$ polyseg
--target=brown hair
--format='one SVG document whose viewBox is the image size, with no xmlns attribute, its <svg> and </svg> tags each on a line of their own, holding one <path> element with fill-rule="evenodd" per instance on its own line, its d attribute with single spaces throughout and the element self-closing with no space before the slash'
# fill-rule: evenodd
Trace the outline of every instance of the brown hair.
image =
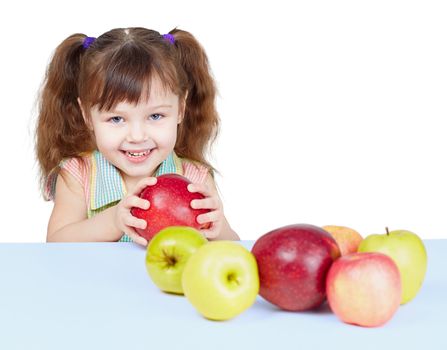
<svg viewBox="0 0 447 350">
<path fill-rule="evenodd" d="M 153 78 L 159 77 L 165 91 L 170 90 L 179 97 L 181 105 L 187 92 L 186 104 L 178 106 L 185 109 L 184 120 L 178 125 L 177 140 L 174 150 L 179 156 L 202 163 L 210 169 L 212 174 L 215 170 L 205 158 L 208 149 L 216 139 L 219 129 L 219 117 L 215 107 L 216 86 L 211 73 L 207 56 L 202 46 L 190 33 L 176 28 L 169 32 L 176 39 L 173 45 L 158 32 L 144 28 L 112 29 L 101 35 L 86 50 L 83 45 L 86 34 L 72 34 L 58 46 L 48 67 L 39 100 L 39 112 L 36 130 L 36 149 L 37 159 L 40 166 L 40 181 L 42 186 L 51 171 L 58 166 L 62 159 L 70 157 L 79 157 L 81 153 L 92 151 L 96 148 L 94 137 L 84 121 L 77 99 L 79 97 L 86 112 L 96 104 L 100 110 L 110 110 L 120 102 L 138 103 L 146 86 L 150 95 L 150 84 Z"/>
</svg>

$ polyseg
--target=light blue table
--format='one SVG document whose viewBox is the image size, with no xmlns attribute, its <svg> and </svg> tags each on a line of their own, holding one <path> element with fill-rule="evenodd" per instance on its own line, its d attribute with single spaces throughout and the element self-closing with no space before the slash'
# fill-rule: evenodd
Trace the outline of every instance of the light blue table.
<svg viewBox="0 0 447 350">
<path fill-rule="evenodd" d="M 166 294 L 159 291 L 147 275 L 144 264 L 145 249 L 131 243 L 31 244 L 0 244 L 0 349 L 130 349 L 277 349 L 400 349 L 447 349 L 447 240 L 425 240 L 429 261 L 425 283 L 417 297 L 409 304 L 401 306 L 391 321 L 383 327 L 369 329 L 343 324 L 331 312 L 326 304 L 317 311 L 296 313 L 281 311 L 259 297 L 251 308 L 232 320 L 221 322 L 209 321 L 199 315 L 185 297 Z M 254 241 L 241 241 L 250 250 Z"/>
</svg>

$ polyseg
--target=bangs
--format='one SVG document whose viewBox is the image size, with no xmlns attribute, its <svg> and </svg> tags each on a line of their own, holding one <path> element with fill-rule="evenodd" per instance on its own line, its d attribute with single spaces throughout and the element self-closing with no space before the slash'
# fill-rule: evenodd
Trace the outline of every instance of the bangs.
<svg viewBox="0 0 447 350">
<path fill-rule="evenodd" d="M 144 101 L 149 99 L 151 92 L 151 85 L 154 79 L 158 79 L 165 94 L 171 92 L 179 96 L 180 94 L 175 66 L 167 60 L 163 60 L 148 50 L 144 50 L 140 47 L 136 47 L 129 43 L 108 57 L 104 57 L 103 65 L 99 65 L 89 75 L 86 81 L 91 83 L 79 92 L 85 92 L 84 99 L 81 95 L 81 100 L 86 101 L 90 107 L 97 106 L 100 111 L 109 110 L 113 109 L 118 103 L 125 102 L 133 104 L 137 104 L 142 100 Z"/>
</svg>

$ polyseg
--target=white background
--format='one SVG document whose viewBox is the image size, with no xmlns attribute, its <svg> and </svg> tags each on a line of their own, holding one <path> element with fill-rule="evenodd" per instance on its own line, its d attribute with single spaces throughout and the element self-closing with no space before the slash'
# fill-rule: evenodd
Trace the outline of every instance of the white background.
<svg viewBox="0 0 447 350">
<path fill-rule="evenodd" d="M 383 232 L 385 227 L 412 230 L 424 238 L 447 238 L 446 219 L 447 215 L 447 143 L 445 118 L 447 109 L 447 7 L 444 1 L 270 1 L 266 2 L 160 1 L 113 1 L 101 2 L 76 0 L 69 2 L 3 2 L 0 9 L 1 49 L 0 66 L 1 125 L 0 129 L 2 198 L 0 242 L 45 242 L 46 226 L 53 204 L 43 201 L 38 187 L 33 138 L 36 113 L 35 100 L 49 59 L 56 46 L 69 35 L 79 32 L 95 37 L 115 27 L 143 26 L 165 33 L 177 26 L 192 33 L 206 49 L 220 93 L 217 103 L 222 122 L 221 133 L 211 159 L 223 175 L 217 181 L 223 198 L 227 219 L 243 239 L 255 239 L 273 228 L 294 223 L 346 225 L 356 229 L 363 235 Z"/>
</svg>

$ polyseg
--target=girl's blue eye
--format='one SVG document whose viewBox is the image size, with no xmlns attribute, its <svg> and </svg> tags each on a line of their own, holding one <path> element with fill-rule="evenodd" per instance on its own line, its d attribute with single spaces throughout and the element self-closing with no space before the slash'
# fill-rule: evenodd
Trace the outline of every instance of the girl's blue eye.
<svg viewBox="0 0 447 350">
<path fill-rule="evenodd" d="M 163 116 L 160 114 L 153 114 L 149 117 L 153 120 L 158 120 L 162 118 Z"/>
<path fill-rule="evenodd" d="M 116 124 L 120 123 L 123 119 L 124 118 L 117 116 L 113 116 L 115 117 L 112 117 L 108 120 L 110 121 L 115 124 Z"/>
</svg>

